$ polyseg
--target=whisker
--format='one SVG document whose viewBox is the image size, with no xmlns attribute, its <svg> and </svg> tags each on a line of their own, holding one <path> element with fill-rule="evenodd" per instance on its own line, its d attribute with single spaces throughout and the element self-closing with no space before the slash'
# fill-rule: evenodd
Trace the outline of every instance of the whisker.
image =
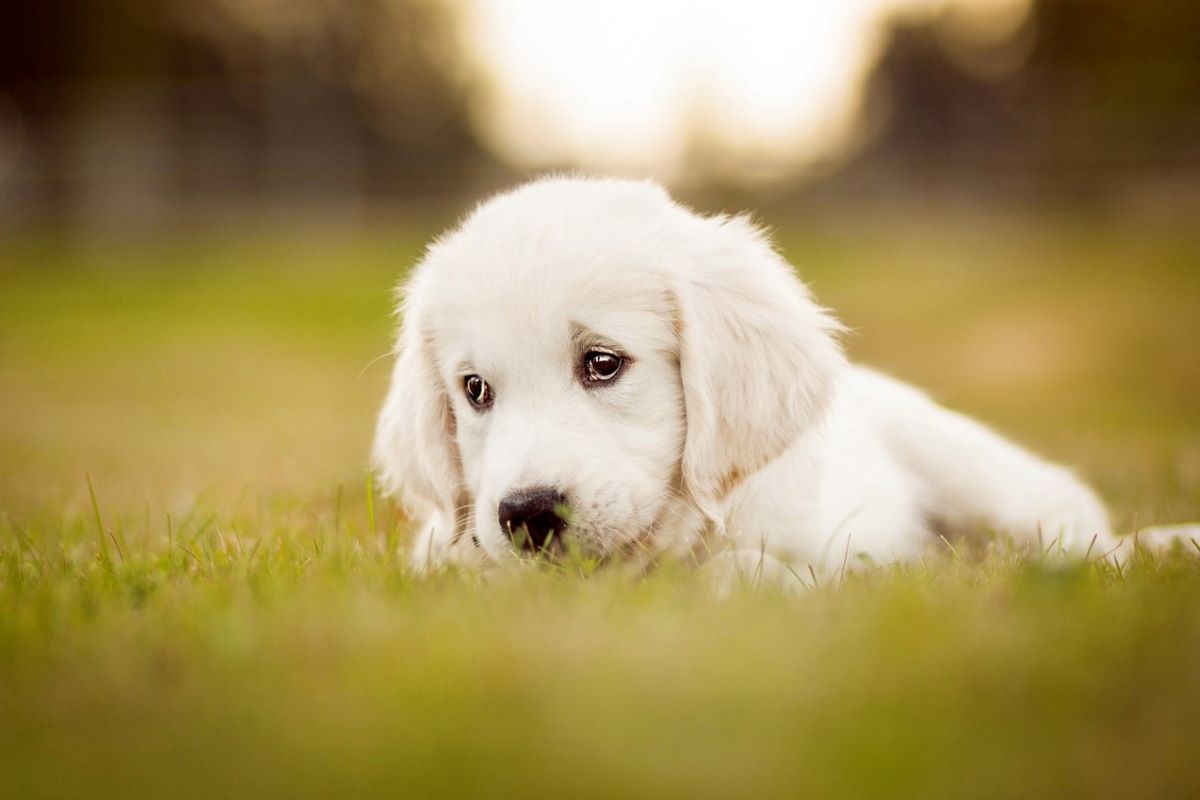
<svg viewBox="0 0 1200 800">
<path fill-rule="evenodd" d="M 356 377 L 356 381 L 361 379 L 366 372 L 373 366 L 380 361 L 390 356 L 397 355 L 394 351 L 390 350 L 370 360 L 360 371 Z"/>
</svg>

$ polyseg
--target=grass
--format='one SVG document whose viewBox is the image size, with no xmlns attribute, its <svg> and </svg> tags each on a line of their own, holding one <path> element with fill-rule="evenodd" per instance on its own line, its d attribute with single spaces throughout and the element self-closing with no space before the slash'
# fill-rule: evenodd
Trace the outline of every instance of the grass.
<svg viewBox="0 0 1200 800">
<path fill-rule="evenodd" d="M 0 794 L 7 796 L 623 796 L 1181 797 L 1200 792 L 1200 558 L 1186 552 L 1141 561 L 1122 573 L 1099 565 L 1064 568 L 1003 551 L 964 561 L 952 552 L 787 598 L 746 591 L 719 602 L 679 573 L 634 583 L 616 575 L 530 570 L 485 581 L 470 575 L 409 576 L 396 550 L 407 524 L 368 487 L 363 458 L 387 369 L 370 361 L 387 349 L 389 285 L 415 255 L 419 235 L 266 235 L 103 243 L 22 237 L 0 245 Z M 883 366 L 1080 468 L 1102 488 L 1122 525 L 1200 519 L 1200 237 L 1189 231 L 1073 224 L 956 226 L 909 222 L 853 231 L 791 227 L 782 236 L 788 255 L 857 332 L 848 343 L 856 356 Z"/>
</svg>

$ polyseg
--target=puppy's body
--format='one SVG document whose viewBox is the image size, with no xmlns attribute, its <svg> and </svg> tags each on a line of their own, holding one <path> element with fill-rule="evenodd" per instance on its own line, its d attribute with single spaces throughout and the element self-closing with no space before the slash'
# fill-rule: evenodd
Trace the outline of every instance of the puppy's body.
<svg viewBox="0 0 1200 800">
<path fill-rule="evenodd" d="M 875 563 L 914 557 L 936 537 L 991 531 L 1077 554 L 1118 547 L 1099 499 L 1077 479 L 900 383 L 846 362 L 836 338 L 841 326 L 812 297 L 759 230 L 743 218 L 701 217 L 677 205 L 657 186 L 640 182 L 555 179 L 536 182 L 485 203 L 431 248 L 405 288 L 396 365 L 376 436 L 375 457 L 382 481 L 423 524 L 413 554 L 420 567 L 450 561 L 501 562 L 566 541 L 609 560 L 666 555 L 762 564 L 764 554 L 794 567 L 829 573 L 867 558 Z"/>
<path fill-rule="evenodd" d="M 823 424 L 746 482 L 730 499 L 730 530 L 737 531 L 739 546 L 752 550 L 765 541 L 768 553 L 790 563 L 811 564 L 823 570 L 840 569 L 849 552 L 879 563 L 915 557 L 939 535 L 958 536 L 996 532 L 1082 556 L 1090 547 L 1099 555 L 1116 546 L 1101 501 L 1072 474 L 1008 442 L 980 424 L 942 408 L 914 388 L 867 369 L 846 367 Z"/>
</svg>

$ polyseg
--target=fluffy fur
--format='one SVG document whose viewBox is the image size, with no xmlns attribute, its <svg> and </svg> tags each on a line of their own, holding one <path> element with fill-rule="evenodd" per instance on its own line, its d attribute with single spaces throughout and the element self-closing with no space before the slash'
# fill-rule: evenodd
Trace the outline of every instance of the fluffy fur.
<svg viewBox="0 0 1200 800">
<path fill-rule="evenodd" d="M 732 565 L 789 564 L 788 574 L 835 573 L 846 565 L 915 557 L 937 536 L 991 531 L 1077 555 L 1118 551 L 1102 502 L 1069 471 L 1042 460 L 965 417 L 939 407 L 917 389 L 847 362 L 838 343 L 839 323 L 815 301 L 762 231 L 744 217 L 702 217 L 678 205 L 659 186 L 645 182 L 554 178 L 534 182 L 484 203 L 430 248 L 402 291 L 397 357 L 377 431 L 373 455 L 381 481 L 421 524 L 412 556 L 419 567 L 452 561 L 501 562 L 519 557 L 496 511 L 502 496 L 527 486 L 552 486 L 564 493 L 571 513 L 566 538 L 604 559 L 643 561 L 665 555 Z M 610 384 L 587 388 L 579 378 L 580 354 L 595 345 L 627 355 L 624 371 Z M 476 410 L 463 393 L 464 376 L 480 374 L 495 392 L 491 408 Z"/>
</svg>

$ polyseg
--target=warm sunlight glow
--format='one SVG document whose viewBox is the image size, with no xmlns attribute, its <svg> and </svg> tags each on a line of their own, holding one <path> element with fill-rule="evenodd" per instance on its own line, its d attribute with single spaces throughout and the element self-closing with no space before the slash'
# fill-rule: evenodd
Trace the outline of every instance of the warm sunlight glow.
<svg viewBox="0 0 1200 800">
<path fill-rule="evenodd" d="M 597 3 L 568 0 L 480 0 L 468 18 L 469 47 L 489 81 L 476 110 L 481 131 L 491 148 L 514 162 L 529 166 L 578 165 L 673 175 L 716 155 L 752 168 L 768 164 L 782 170 L 835 156 L 849 144 L 862 82 L 879 49 L 883 23 L 890 12 L 925 12 L 948 5 L 948 0 L 737 0 L 733 2 L 618 0 Z M 997 25 L 1019 17 L 1027 4 L 1021 0 L 970 0 L 971 5 L 988 7 Z"/>
</svg>

